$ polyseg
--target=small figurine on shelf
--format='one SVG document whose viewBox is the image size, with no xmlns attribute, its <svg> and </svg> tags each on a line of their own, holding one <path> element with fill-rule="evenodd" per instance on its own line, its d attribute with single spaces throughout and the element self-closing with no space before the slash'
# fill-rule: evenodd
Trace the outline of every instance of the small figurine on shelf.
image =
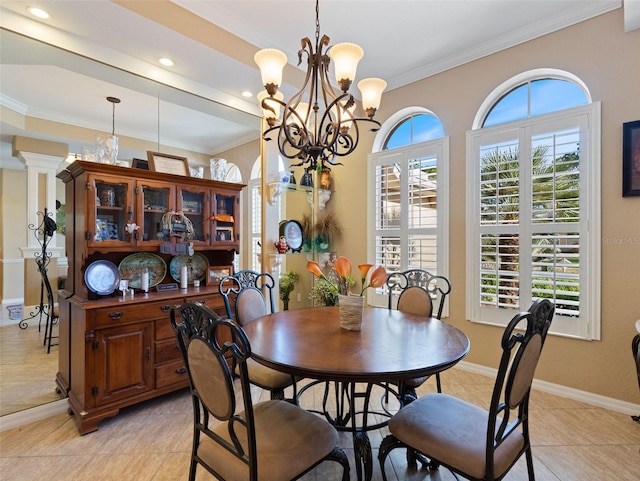
<svg viewBox="0 0 640 481">
<path fill-rule="evenodd" d="M 285 237 L 286 236 L 280 236 L 280 240 L 274 244 L 279 254 L 285 254 L 290 248 L 290 247 Z"/>
</svg>

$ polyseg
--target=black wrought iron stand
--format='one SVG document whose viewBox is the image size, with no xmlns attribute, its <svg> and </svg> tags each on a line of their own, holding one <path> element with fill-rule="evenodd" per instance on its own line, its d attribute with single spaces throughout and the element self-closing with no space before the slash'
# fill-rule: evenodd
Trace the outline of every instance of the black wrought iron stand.
<svg viewBox="0 0 640 481">
<path fill-rule="evenodd" d="M 30 224 L 27 228 L 34 232 L 34 236 L 41 246 L 41 251 L 35 253 L 36 261 L 39 273 L 45 270 L 50 261 L 52 253 L 47 251 L 47 247 L 53 235 L 57 229 L 57 225 L 52 216 L 45 207 L 44 213 L 37 211 L 38 216 L 43 216 L 42 222 L 37 226 Z M 19 323 L 20 329 L 25 329 L 29 326 L 27 321 L 39 317 L 38 327 L 38 331 L 41 332 L 41 323 L 43 315 L 48 319 L 53 313 L 47 312 L 48 305 L 45 301 L 44 296 L 45 292 L 44 280 L 41 280 L 40 301 L 39 305 L 35 306 L 33 311 L 29 313 L 28 317 L 22 319 Z"/>
</svg>

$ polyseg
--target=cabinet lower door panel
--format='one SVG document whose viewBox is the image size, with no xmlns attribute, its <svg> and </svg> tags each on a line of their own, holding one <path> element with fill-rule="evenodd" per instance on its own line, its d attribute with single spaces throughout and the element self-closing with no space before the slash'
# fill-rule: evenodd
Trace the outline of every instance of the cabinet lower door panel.
<svg viewBox="0 0 640 481">
<path fill-rule="evenodd" d="M 153 325 L 149 323 L 143 323 L 118 327 L 97 331 L 95 346 L 95 385 L 91 387 L 90 393 L 94 398 L 96 407 L 104 404 L 140 394 L 153 389 L 152 329 Z"/>
</svg>

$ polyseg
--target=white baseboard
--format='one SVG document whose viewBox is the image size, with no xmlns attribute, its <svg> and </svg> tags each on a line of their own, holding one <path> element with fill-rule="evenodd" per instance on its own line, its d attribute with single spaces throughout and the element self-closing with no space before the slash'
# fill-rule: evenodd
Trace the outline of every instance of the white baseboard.
<svg viewBox="0 0 640 481">
<path fill-rule="evenodd" d="M 587 392 L 548 382 L 534 379 L 532 386 L 537 390 L 563 397 L 624 414 L 631 415 L 640 415 L 640 404 L 636 404 L 615 399 L 592 393 Z M 495 378 L 497 369 L 461 361 L 455 366 L 463 370 Z"/>
<path fill-rule="evenodd" d="M 65 398 L 39 406 L 3 416 L 0 417 L 0 432 L 14 428 L 62 413 L 67 412 L 69 408 L 68 399 Z"/>
</svg>

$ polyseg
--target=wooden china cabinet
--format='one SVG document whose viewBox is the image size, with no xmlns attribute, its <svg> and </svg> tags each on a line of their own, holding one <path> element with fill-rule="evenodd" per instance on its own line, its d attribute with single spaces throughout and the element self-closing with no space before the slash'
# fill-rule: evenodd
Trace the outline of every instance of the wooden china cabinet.
<svg viewBox="0 0 640 481">
<path fill-rule="evenodd" d="M 57 176 L 66 184 L 66 249 L 69 260 L 69 272 L 65 288 L 59 292 L 60 365 L 56 380 L 58 390 L 68 393 L 70 410 L 81 434 L 97 430 L 99 422 L 118 413 L 121 408 L 188 386 L 188 380 L 169 318 L 170 307 L 190 301 L 201 301 L 220 314 L 225 314 L 224 303 L 215 284 L 189 285 L 187 289 L 157 290 L 161 286 L 176 283 L 168 267 L 164 277 L 146 293 L 136 290 L 133 296 L 116 291 L 112 294 L 98 295 L 87 288 L 84 271 L 95 262 L 107 260 L 117 266 L 131 254 L 149 252 L 167 265 L 192 242 L 194 253 L 210 266 L 230 266 L 239 247 L 239 194 L 244 185 L 174 175 L 76 160 Z M 178 213 L 192 229 L 192 238 L 187 241 L 180 231 L 167 233 L 166 222 L 173 212 Z"/>
</svg>

